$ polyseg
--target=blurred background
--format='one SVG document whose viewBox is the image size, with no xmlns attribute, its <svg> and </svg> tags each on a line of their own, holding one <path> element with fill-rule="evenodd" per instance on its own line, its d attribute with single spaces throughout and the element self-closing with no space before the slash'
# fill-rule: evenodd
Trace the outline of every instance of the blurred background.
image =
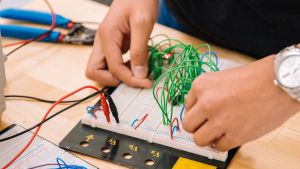
<svg viewBox="0 0 300 169">
<path fill-rule="evenodd" d="M 2 0 L 2 1 L 0 0 L 0 10 L 5 8 L 18 7 L 19 7 L 31 1 L 32 0 Z M 105 5 L 110 6 L 112 2 L 112 0 L 92 0 L 100 3 L 101 3 Z"/>
</svg>

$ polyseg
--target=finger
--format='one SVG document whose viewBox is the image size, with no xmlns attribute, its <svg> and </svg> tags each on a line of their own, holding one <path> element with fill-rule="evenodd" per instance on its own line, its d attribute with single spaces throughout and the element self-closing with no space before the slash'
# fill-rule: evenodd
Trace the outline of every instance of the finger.
<svg viewBox="0 0 300 169">
<path fill-rule="evenodd" d="M 187 96 L 185 98 L 185 112 L 189 111 L 193 106 L 196 102 L 197 101 L 197 97 L 196 96 L 194 91 L 193 93 L 193 89 L 189 91 Z"/>
<path fill-rule="evenodd" d="M 101 39 L 103 50 L 107 60 L 107 62 L 109 69 L 116 78 L 122 81 L 128 85 L 132 87 L 152 88 L 152 82 L 148 79 L 142 79 L 134 77 L 132 73 L 129 69 L 129 68 L 124 65 L 122 58 L 122 53 L 120 47 L 122 43 L 123 37 L 122 33 L 118 31 L 110 30 L 105 30 L 101 35 Z"/>
<path fill-rule="evenodd" d="M 206 114 L 203 112 L 201 112 L 201 105 L 197 103 L 190 109 L 190 110 L 186 112 L 184 117 L 183 118 L 182 124 L 184 129 L 188 132 L 193 133 L 203 125 L 206 123 L 207 119 Z"/>
<path fill-rule="evenodd" d="M 220 128 L 217 128 L 212 121 L 207 121 L 204 125 L 199 128 L 193 135 L 195 143 L 200 146 L 206 146 L 212 144 L 216 139 L 220 137 L 223 133 Z"/>
<path fill-rule="evenodd" d="M 102 51 L 100 38 L 99 36 L 99 32 L 97 32 L 96 35 L 91 54 L 89 58 L 86 70 L 86 74 L 87 78 L 88 78 L 95 81 L 101 85 L 106 86 L 106 85 L 111 86 L 116 86 L 121 82 L 116 78 L 108 71 L 106 61 L 104 55 Z"/>
<path fill-rule="evenodd" d="M 235 147 L 235 145 L 230 140 L 226 134 L 225 134 L 216 141 L 215 142 L 214 144 L 213 142 L 213 147 L 221 151 L 227 151 Z"/>
<path fill-rule="evenodd" d="M 148 73 L 148 43 L 151 32 L 153 28 L 152 24 L 147 24 L 146 21 L 139 22 L 139 20 L 135 21 L 137 20 L 132 19 L 131 24 L 132 25 L 131 30 L 131 40 L 130 47 L 131 63 L 132 71 L 135 77 L 142 78 L 146 78 Z"/>
<path fill-rule="evenodd" d="M 93 73 L 93 77 L 89 76 L 89 79 L 96 81 L 99 85 L 104 86 L 118 86 L 120 83 L 120 81 L 114 77 L 113 76 L 108 70 L 105 70 L 101 69 L 99 70 L 95 70 Z"/>
</svg>

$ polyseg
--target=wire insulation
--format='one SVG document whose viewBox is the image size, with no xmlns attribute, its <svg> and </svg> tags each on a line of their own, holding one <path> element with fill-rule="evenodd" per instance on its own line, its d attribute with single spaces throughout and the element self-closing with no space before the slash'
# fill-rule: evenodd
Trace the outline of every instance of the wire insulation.
<svg viewBox="0 0 300 169">
<path fill-rule="evenodd" d="M 102 91 L 96 92 L 80 100 L 79 101 L 72 104 L 55 113 L 44 120 L 29 128 L 21 132 L 5 138 L 0 139 L 0 142 L 3 142 L 17 137 L 31 131 L 32 130 L 43 124 L 56 116 L 66 111 L 67 110 L 68 110 L 85 101 L 94 97 L 100 93 L 103 92 L 104 89 L 100 90 Z"/>
<path fill-rule="evenodd" d="M 52 30 L 56 27 L 55 22 L 56 24 L 56 16 L 53 9 L 51 5 L 48 1 L 49 0 L 44 0 L 44 1 L 47 5 L 50 11 L 52 19 L 52 22 L 49 30 L 35 38 L 31 39 L 24 40 L 16 42 L 5 44 L 2 46 L 3 48 L 12 46 L 17 45 L 25 45 L 32 42 L 36 40 L 41 40 L 47 37 Z M 11 54 L 14 50 L 13 51 L 7 54 L 7 56 Z"/>
<path fill-rule="evenodd" d="M 193 80 L 199 76 L 207 72 L 214 72 L 219 71 L 217 64 L 218 64 L 218 58 L 216 53 L 212 52 L 210 46 L 207 44 L 203 44 L 195 47 L 191 44 L 184 44 L 184 43 L 174 39 L 171 39 L 165 35 L 158 35 L 150 39 L 151 44 L 148 48 L 149 56 L 149 77 L 155 80 L 152 91 L 153 91 L 153 96 L 158 105 L 162 112 L 163 124 L 166 125 L 170 125 L 173 118 L 173 110 L 174 106 L 184 105 L 184 96 L 187 95 L 191 87 Z M 154 45 L 154 38 L 162 37 L 161 36 L 165 38 Z"/>
<path fill-rule="evenodd" d="M 180 130 L 178 118 L 174 118 L 171 124 L 170 125 L 170 135 L 171 139 L 173 139 L 174 129 L 176 128 L 179 132 Z M 175 127 L 174 125 L 173 126 L 174 122 L 176 122 L 176 123 Z"/>
<path fill-rule="evenodd" d="M 58 157 L 56 159 L 56 165 L 55 163 L 51 164 L 52 163 L 40 165 L 33 167 L 27 168 L 29 169 L 33 169 L 49 166 L 53 166 L 58 167 L 56 166 L 60 167 L 57 169 L 87 169 L 87 168 L 82 166 L 76 165 L 68 165 L 65 161 Z"/>
<path fill-rule="evenodd" d="M 5 95 L 5 98 L 7 98 L 7 100 L 18 99 L 31 100 L 40 102 L 52 104 L 56 102 L 57 101 L 53 100 L 44 99 L 32 96 L 20 95 Z M 71 103 L 78 102 L 79 100 L 79 99 L 77 100 L 70 100 L 62 101 L 61 103 L 63 104 L 67 103 Z"/>
<path fill-rule="evenodd" d="M 49 114 L 54 108 L 55 107 L 62 101 L 71 96 L 77 93 L 82 90 L 87 89 L 87 88 L 96 90 L 97 92 L 101 91 L 99 89 L 93 86 L 84 86 L 66 95 L 61 98 L 55 103 L 50 107 L 44 116 L 42 120 L 42 121 L 46 120 L 46 119 Z M 39 125 L 28 142 L 22 149 L 22 150 L 17 153 L 3 168 L 6 169 L 8 167 L 22 155 L 27 149 L 31 144 L 37 135 L 42 125 Z"/>
<path fill-rule="evenodd" d="M 148 116 L 148 113 L 144 115 L 144 116 L 137 125 L 137 127 L 136 125 L 134 129 L 137 129 L 145 120 Z M 132 123 L 133 125 L 131 126 L 133 126 L 136 121 Z"/>
</svg>

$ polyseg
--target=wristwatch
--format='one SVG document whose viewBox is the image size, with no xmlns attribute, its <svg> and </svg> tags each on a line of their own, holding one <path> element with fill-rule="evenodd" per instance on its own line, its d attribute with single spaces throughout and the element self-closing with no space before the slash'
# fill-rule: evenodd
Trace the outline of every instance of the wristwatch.
<svg viewBox="0 0 300 169">
<path fill-rule="evenodd" d="M 274 66 L 275 70 L 275 75 L 276 79 L 274 81 L 275 84 L 280 87 L 290 96 L 300 102 L 300 49 L 294 45 L 281 50 L 275 57 L 275 62 Z"/>
</svg>

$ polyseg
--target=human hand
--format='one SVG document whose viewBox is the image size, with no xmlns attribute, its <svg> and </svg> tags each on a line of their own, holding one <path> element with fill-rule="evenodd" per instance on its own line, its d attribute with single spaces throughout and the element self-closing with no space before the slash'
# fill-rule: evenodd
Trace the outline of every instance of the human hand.
<svg viewBox="0 0 300 169">
<path fill-rule="evenodd" d="M 148 41 L 157 16 L 158 0 L 141 0 L 137 1 L 133 0 L 114 0 L 108 13 L 99 28 L 96 35 L 92 52 L 89 59 L 86 70 L 86 76 L 90 79 L 96 81 L 101 85 L 117 86 L 121 81 L 132 87 L 137 87 L 152 88 L 152 80 L 147 79 L 148 67 Z M 123 63 L 122 54 L 127 52 L 130 48 L 131 66 L 127 66 Z"/>
<path fill-rule="evenodd" d="M 215 73 L 208 73 L 200 76 L 193 81 L 191 90 L 188 94 L 186 102 L 186 111 L 182 124 L 184 129 L 193 134 L 194 140 L 197 145 L 202 146 L 211 145 L 219 150 L 224 151 L 231 149 L 262 136 L 278 127 L 300 109 L 300 104 L 294 100 L 278 86 L 274 85 L 273 80 L 275 79 L 274 68 L 274 57 L 273 55 L 244 66 Z"/>
</svg>

